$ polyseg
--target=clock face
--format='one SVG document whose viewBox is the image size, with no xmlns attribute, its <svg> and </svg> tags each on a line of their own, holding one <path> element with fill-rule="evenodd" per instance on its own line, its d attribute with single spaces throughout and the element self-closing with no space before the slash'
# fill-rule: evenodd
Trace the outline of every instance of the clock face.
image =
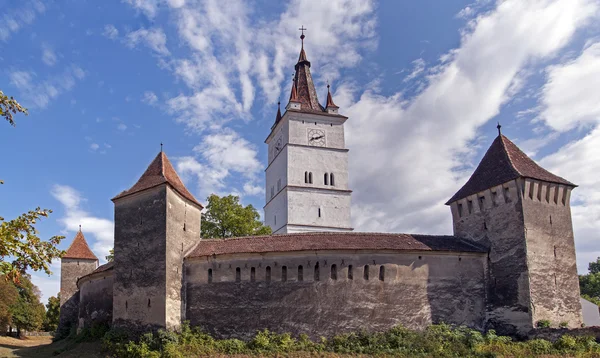
<svg viewBox="0 0 600 358">
<path fill-rule="evenodd" d="M 275 154 L 279 153 L 279 152 L 282 148 L 282 139 L 283 138 L 279 137 L 276 142 L 275 146 L 274 147 L 274 152 Z"/>
<path fill-rule="evenodd" d="M 309 129 L 308 132 L 308 144 L 312 146 L 325 146 L 326 143 L 325 138 L 325 133 L 323 130 L 317 129 Z"/>
</svg>

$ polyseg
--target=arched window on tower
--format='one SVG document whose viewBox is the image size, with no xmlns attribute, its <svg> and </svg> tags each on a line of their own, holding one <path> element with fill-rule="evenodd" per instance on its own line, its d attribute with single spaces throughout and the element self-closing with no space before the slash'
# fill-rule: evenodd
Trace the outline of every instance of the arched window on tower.
<svg viewBox="0 0 600 358">
<path fill-rule="evenodd" d="M 308 177 L 308 173 L 306 170 L 304 174 L 305 176 L 304 181 L 305 179 L 305 183 L 309 183 Z"/>
<path fill-rule="evenodd" d="M 329 181 L 331 186 L 334 186 L 335 185 L 334 178 L 334 174 L 332 173 L 330 173 L 330 181 Z"/>
<path fill-rule="evenodd" d="M 313 183 L 312 172 L 309 172 L 308 177 L 308 183 L 311 184 Z"/>
<path fill-rule="evenodd" d="M 324 185 L 329 185 L 329 177 L 328 173 L 325 173 L 324 176 Z"/>
</svg>

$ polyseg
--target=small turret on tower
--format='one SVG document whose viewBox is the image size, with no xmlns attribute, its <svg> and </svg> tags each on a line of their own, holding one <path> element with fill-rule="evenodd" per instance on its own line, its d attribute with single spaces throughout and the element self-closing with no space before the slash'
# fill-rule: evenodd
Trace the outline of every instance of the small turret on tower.
<svg viewBox="0 0 600 358">
<path fill-rule="evenodd" d="M 327 113 L 332 114 L 338 114 L 338 110 L 339 108 L 333 101 L 332 96 L 330 90 L 330 86 L 328 82 L 327 87 L 328 92 L 327 94 L 327 98 L 326 109 Z"/>
<path fill-rule="evenodd" d="M 98 259 L 90 248 L 81 230 L 81 226 L 73 241 L 61 259 L 60 309 L 60 313 L 59 326 L 58 330 L 60 335 L 68 334 L 71 326 L 76 326 L 79 307 L 79 291 L 77 287 L 77 279 L 92 272 L 98 267 Z"/>
</svg>

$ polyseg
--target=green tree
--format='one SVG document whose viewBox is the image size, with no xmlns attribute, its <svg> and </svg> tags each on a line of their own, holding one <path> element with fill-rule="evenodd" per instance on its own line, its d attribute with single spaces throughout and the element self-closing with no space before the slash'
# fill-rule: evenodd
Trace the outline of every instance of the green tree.
<svg viewBox="0 0 600 358">
<path fill-rule="evenodd" d="M 113 248 L 109 250 L 109 255 L 105 256 L 105 259 L 109 262 L 115 261 L 114 260 L 114 248 Z"/>
<path fill-rule="evenodd" d="M 585 275 L 579 275 L 579 281 L 581 296 L 586 299 L 596 304 L 600 304 L 600 257 L 594 262 L 588 264 L 589 273 Z"/>
<path fill-rule="evenodd" d="M 64 237 L 60 236 L 54 236 L 48 241 L 42 241 L 38 236 L 38 232 L 34 226 L 42 217 L 46 217 L 53 211 L 39 208 L 25 213 L 13 220 L 6 221 L 0 215 L 0 275 L 17 283 L 20 275 L 30 268 L 35 271 L 44 270 L 48 275 L 52 274 L 49 268 L 52 260 L 60 257 L 64 253 L 56 247 Z M 0 89 L 0 116 L 5 118 L 11 125 L 15 125 L 13 114 L 20 113 L 28 114 L 27 109 L 23 107 L 12 97 L 8 97 Z M 0 184 L 4 184 L 1 179 Z"/>
<path fill-rule="evenodd" d="M 17 335 L 21 336 L 23 330 L 33 331 L 41 328 L 44 321 L 45 313 L 44 305 L 40 301 L 40 290 L 32 283 L 29 275 L 23 274 L 18 284 L 15 284 L 19 294 L 17 300 L 10 307 L 10 311 L 12 315 L 12 325 L 17 328 Z"/>
<path fill-rule="evenodd" d="M 59 321 L 60 309 L 60 292 L 56 297 L 54 296 L 50 297 L 46 306 L 46 310 L 44 324 L 44 330 L 48 332 L 53 332 L 57 330 L 58 325 Z"/>
<path fill-rule="evenodd" d="M 204 238 L 222 238 L 257 235 L 266 235 L 271 234 L 271 228 L 264 225 L 260 220 L 260 216 L 257 210 L 251 205 L 244 206 L 240 204 L 238 196 L 231 195 L 222 197 L 212 194 L 207 199 L 206 212 L 202 215 L 201 230 L 201 236 Z"/>
<path fill-rule="evenodd" d="M 49 276 L 51 274 L 50 265 L 53 259 L 60 258 L 64 252 L 56 247 L 64 237 L 62 236 L 53 236 L 47 242 L 39 238 L 37 230 L 34 225 L 42 218 L 47 216 L 53 211 L 37 208 L 12 220 L 6 221 L 0 216 L 0 274 L 18 283 L 19 277 L 29 269 L 36 271 L 44 270 Z"/>
<path fill-rule="evenodd" d="M 0 90 L 0 116 L 5 118 L 11 125 L 16 126 L 13 118 L 13 114 L 20 113 L 24 113 L 26 116 L 28 113 L 27 109 L 21 106 L 13 97 L 9 97 Z"/>
<path fill-rule="evenodd" d="M 11 306 L 17 302 L 15 301 L 19 298 L 19 293 L 12 281 L 8 280 L 4 277 L 0 277 L 0 329 L 4 329 L 12 324 L 12 319 Z"/>
</svg>

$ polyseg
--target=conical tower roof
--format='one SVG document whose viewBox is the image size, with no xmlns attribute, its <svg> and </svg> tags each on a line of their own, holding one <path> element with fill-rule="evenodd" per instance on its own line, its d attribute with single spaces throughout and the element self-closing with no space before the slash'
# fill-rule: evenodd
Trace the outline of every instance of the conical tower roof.
<svg viewBox="0 0 600 358">
<path fill-rule="evenodd" d="M 98 260 L 98 259 L 89 247 L 85 238 L 80 228 L 80 231 L 76 235 L 73 241 L 62 258 L 81 259 Z"/>
<path fill-rule="evenodd" d="M 518 178 L 530 178 L 543 181 L 575 187 L 576 185 L 563 178 L 551 173 L 540 166 L 531 159 L 504 135 L 499 134 L 493 142 L 476 169 L 465 185 L 446 203 L 448 205 L 455 201 Z"/>
<path fill-rule="evenodd" d="M 295 66 L 294 86 L 297 93 L 297 101 L 301 103 L 301 111 L 316 112 L 325 112 L 325 110 L 319 103 L 316 90 L 315 88 L 310 70 L 311 65 L 307 58 L 303 45 L 304 34 L 301 36 L 302 42 L 302 46 L 297 64 Z"/>
<path fill-rule="evenodd" d="M 326 108 L 339 108 L 333 101 L 332 96 L 330 90 L 330 86 L 328 83 L 327 87 L 328 91 L 327 98 Z"/>
<path fill-rule="evenodd" d="M 112 199 L 114 201 L 132 194 L 164 184 L 168 184 L 181 195 L 193 203 L 202 208 L 202 206 L 187 189 L 177 174 L 165 153 L 161 151 L 151 163 L 135 185 L 119 194 Z"/>
</svg>

